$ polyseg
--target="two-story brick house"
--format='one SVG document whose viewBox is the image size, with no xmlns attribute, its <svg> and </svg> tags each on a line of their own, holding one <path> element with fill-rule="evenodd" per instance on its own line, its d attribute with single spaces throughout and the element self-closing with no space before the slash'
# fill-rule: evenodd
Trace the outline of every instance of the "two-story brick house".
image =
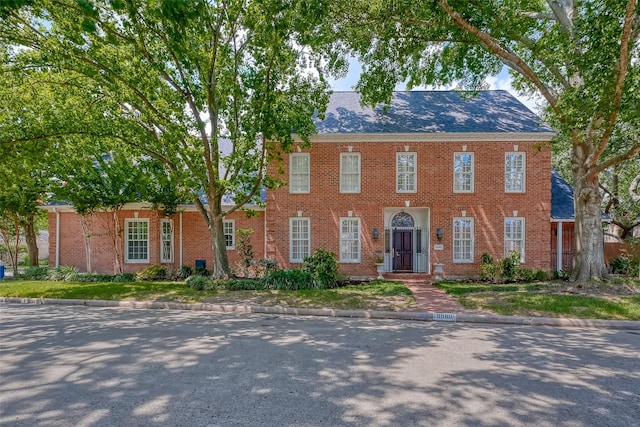
<svg viewBox="0 0 640 427">
<path fill-rule="evenodd" d="M 434 264 L 443 264 L 447 276 L 478 275 L 481 253 L 488 252 L 500 259 L 512 249 L 520 252 L 525 266 L 554 270 L 551 260 L 551 157 L 549 143 L 555 133 L 506 91 L 485 91 L 475 95 L 444 91 L 394 92 L 390 106 L 362 107 L 357 92 L 339 92 L 332 95 L 324 120 L 317 122 L 318 133 L 311 137 L 311 148 L 295 147 L 294 152 L 283 156 L 282 164 L 269 168 L 273 175 L 281 167 L 288 185 L 266 192 L 266 207 L 259 216 L 248 219 L 237 213 L 226 222 L 230 259 L 235 261 L 234 234 L 238 228 L 253 228 L 252 240 L 257 255 L 276 259 L 281 267 L 295 267 L 317 247 L 337 253 L 344 274 L 358 276 L 374 276 L 376 256 L 384 256 L 384 271 L 432 273 Z M 166 262 L 170 253 L 172 264 L 193 266 L 196 259 L 213 260 L 206 225 L 192 207 L 184 206 L 179 214 L 167 220 L 137 204 L 123 211 L 122 223 L 125 235 L 125 271 L 136 271 L 145 266 Z M 77 228 L 77 218 L 70 207 L 50 207 L 50 259 L 61 265 L 84 266 L 81 236 L 73 232 L 65 234 L 60 230 Z M 127 253 L 131 237 L 149 249 L 141 256 Z M 107 271 L 109 262 L 95 263 Z"/>
</svg>

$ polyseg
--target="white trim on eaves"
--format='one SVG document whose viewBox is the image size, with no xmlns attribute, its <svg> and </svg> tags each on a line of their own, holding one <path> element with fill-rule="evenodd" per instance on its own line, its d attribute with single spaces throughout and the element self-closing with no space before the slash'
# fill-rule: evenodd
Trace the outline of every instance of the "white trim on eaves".
<svg viewBox="0 0 640 427">
<path fill-rule="evenodd" d="M 346 134 L 318 134 L 310 136 L 310 142 L 334 142 L 338 143 L 353 142 L 544 142 L 549 141 L 557 135 L 553 132 L 503 133 L 492 133 L 460 132 L 456 133 L 438 132 L 431 133 L 384 133 L 366 134 L 362 133 Z M 300 138 L 294 135 L 294 141 L 301 142 Z"/>
<path fill-rule="evenodd" d="M 128 203 L 121 208 L 122 211 L 138 211 L 153 210 L 152 205 L 148 203 L 140 202 Z M 44 205 L 39 208 L 52 212 L 58 212 L 62 213 L 67 212 L 75 212 L 73 205 Z M 185 204 L 181 205 L 178 205 L 177 212 L 194 212 L 198 210 L 195 204 Z M 247 210 L 264 211 L 266 207 L 254 205 L 250 205 L 245 208 Z M 227 205 L 223 204 L 222 207 L 223 211 L 229 211 L 235 205 Z M 109 210 L 104 211 L 108 212 Z"/>
</svg>

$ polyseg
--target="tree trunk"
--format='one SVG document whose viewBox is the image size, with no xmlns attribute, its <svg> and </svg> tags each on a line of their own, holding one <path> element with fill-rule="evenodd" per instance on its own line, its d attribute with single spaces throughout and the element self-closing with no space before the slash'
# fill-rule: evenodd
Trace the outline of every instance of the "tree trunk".
<svg viewBox="0 0 640 427">
<path fill-rule="evenodd" d="M 33 267 L 39 266 L 39 256 L 37 244 L 37 237 L 35 232 L 34 221 L 35 219 L 33 215 L 30 215 L 27 219 L 23 226 L 25 237 L 29 258 L 29 265 Z"/>
<path fill-rule="evenodd" d="M 208 225 L 210 233 L 214 257 L 212 269 L 211 273 L 211 277 L 215 279 L 228 278 L 232 276 L 231 270 L 229 266 L 223 224 L 223 214 L 221 204 L 221 197 L 214 196 L 209 198 L 209 216 Z"/>
<path fill-rule="evenodd" d="M 122 237 L 123 235 L 120 225 L 119 213 L 119 209 L 114 208 L 112 211 L 113 239 L 114 257 L 114 274 L 120 274 L 124 272 L 123 267 L 123 255 L 124 245 Z"/>
<path fill-rule="evenodd" d="M 13 273 L 13 277 L 16 278 L 18 277 L 18 263 L 19 241 L 19 228 L 16 224 L 14 231 L 16 235 L 15 244 L 13 245 L 11 233 L 8 227 L 6 229 L 2 228 L 0 231 L 0 235 L 5 243 L 9 257 L 9 261 L 11 265 Z"/>
<path fill-rule="evenodd" d="M 604 260 L 604 248 L 603 241 L 604 235 L 602 227 L 601 206 L 602 196 L 599 190 L 599 182 L 598 175 L 589 173 L 586 168 L 584 159 L 575 159 L 579 155 L 581 150 L 574 150 L 574 180 L 575 214 L 575 231 L 574 235 L 575 243 L 574 265 L 570 280 L 580 282 L 605 279 L 609 276 Z"/>
<path fill-rule="evenodd" d="M 79 219 L 80 224 L 83 231 L 83 237 L 85 249 L 86 267 L 86 272 L 91 274 L 92 270 L 92 247 L 91 243 L 92 233 L 93 226 L 91 214 L 81 215 Z"/>
</svg>

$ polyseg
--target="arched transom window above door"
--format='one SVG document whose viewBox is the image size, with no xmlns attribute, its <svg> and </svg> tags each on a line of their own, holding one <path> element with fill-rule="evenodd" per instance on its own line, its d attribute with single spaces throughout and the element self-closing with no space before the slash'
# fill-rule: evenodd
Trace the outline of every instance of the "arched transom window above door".
<svg viewBox="0 0 640 427">
<path fill-rule="evenodd" d="M 414 227 L 414 218 L 409 214 L 405 212 L 398 212 L 392 219 L 391 227 Z"/>
</svg>

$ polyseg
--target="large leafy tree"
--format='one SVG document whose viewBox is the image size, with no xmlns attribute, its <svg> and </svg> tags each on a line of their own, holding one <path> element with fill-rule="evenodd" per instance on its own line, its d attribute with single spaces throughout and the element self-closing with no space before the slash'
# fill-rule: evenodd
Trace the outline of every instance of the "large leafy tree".
<svg viewBox="0 0 640 427">
<path fill-rule="evenodd" d="M 409 87 L 420 85 L 443 85 L 455 82 L 467 88 L 482 88 L 486 76 L 498 73 L 504 65 L 508 66 L 516 88 L 524 93 L 541 95 L 546 102 L 547 119 L 558 129 L 559 137 L 571 142 L 571 166 L 576 203 L 575 264 L 572 279 L 582 281 L 605 277 L 601 215 L 600 175 L 603 171 L 632 159 L 640 152 L 640 140 L 620 137 L 620 129 L 640 127 L 640 22 L 638 0 L 577 1 L 573 0 L 503 0 L 471 1 L 461 0 L 385 1 L 356 0 L 335 2 L 332 9 L 334 24 L 330 32 L 338 35 L 338 44 L 354 52 L 364 65 L 358 88 L 368 103 L 387 101 L 397 82 L 406 81 Z"/>
<path fill-rule="evenodd" d="M 261 185 L 277 185 L 277 181 L 266 177 L 266 165 L 270 156 L 268 149 L 290 149 L 293 131 L 304 139 L 314 130 L 312 116 L 326 105 L 328 87 L 322 76 L 320 58 L 309 46 L 307 38 L 324 10 L 317 1 L 290 0 L 230 1 L 190 0 L 35 0 L 24 7 L 1 10 L 5 17 L 0 23 L 0 41 L 4 46 L 3 68 L 18 75 L 35 69 L 53 71 L 64 79 L 65 89 L 74 108 L 65 111 L 63 103 L 53 103 L 60 119 L 55 122 L 30 109 L 13 110 L 15 117 L 13 131 L 7 130 L 2 138 L 8 144 L 65 136 L 104 137 L 114 138 L 163 163 L 182 187 L 191 189 L 191 198 L 208 224 L 214 256 L 213 276 L 222 277 L 230 274 L 222 225 L 223 216 L 222 197 L 231 193 L 235 201 L 234 212 L 250 201 L 258 201 Z"/>
</svg>

